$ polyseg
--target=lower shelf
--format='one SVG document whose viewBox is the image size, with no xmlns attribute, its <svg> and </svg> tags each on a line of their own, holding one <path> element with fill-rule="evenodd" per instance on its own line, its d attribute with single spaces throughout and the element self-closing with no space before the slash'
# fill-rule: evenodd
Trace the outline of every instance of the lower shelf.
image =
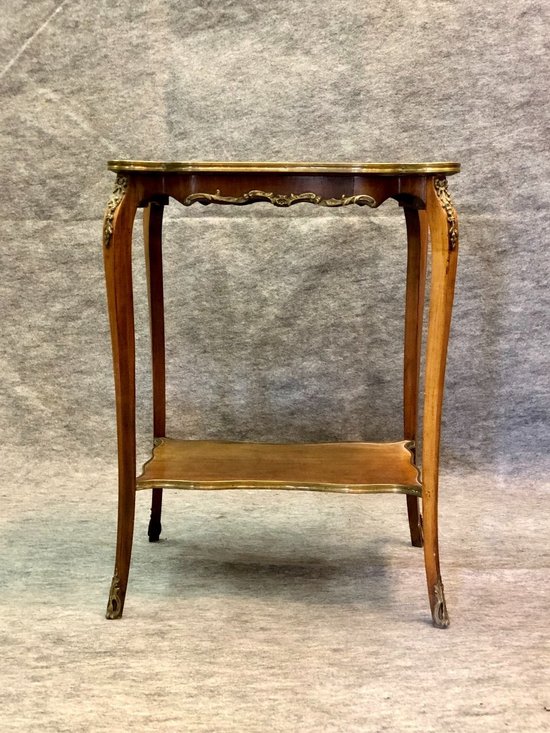
<svg viewBox="0 0 550 733">
<path fill-rule="evenodd" d="M 401 493 L 420 496 L 422 491 L 419 474 L 411 450 L 413 442 L 375 443 L 350 442 L 338 443 L 280 444 L 192 440 L 188 441 L 161 438 L 156 439 L 152 457 L 144 466 L 142 474 L 137 478 L 137 489 L 167 488 L 188 489 L 272 489 L 311 490 L 350 493 Z"/>
</svg>

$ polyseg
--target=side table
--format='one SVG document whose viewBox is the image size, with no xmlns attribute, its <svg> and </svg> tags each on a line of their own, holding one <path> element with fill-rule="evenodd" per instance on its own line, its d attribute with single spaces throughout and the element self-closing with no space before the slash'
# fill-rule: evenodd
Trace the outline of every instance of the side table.
<svg viewBox="0 0 550 733">
<path fill-rule="evenodd" d="M 119 497 L 116 557 L 106 616 L 111 619 L 121 618 L 126 594 L 133 538 L 136 490 L 153 489 L 149 539 L 154 542 L 160 538 L 162 489 L 278 489 L 326 491 L 348 493 L 405 493 L 412 546 L 423 547 L 430 606 L 434 625 L 444 629 L 449 623 L 440 571 L 438 541 L 438 488 L 440 429 L 446 359 L 458 252 L 458 219 L 448 191 L 447 176 L 459 172 L 459 163 L 380 164 L 330 163 L 253 163 L 109 161 L 108 168 L 117 173 L 115 188 L 106 208 L 103 231 L 103 249 L 114 365 L 118 446 Z M 262 200 L 281 208 L 304 202 L 329 208 L 352 205 L 376 207 L 391 197 L 404 208 L 408 244 L 404 340 L 404 440 L 391 443 L 350 442 L 305 444 L 278 444 L 170 439 L 166 434 L 165 351 L 162 251 L 162 218 L 169 196 L 182 204 L 248 205 Z M 135 394 L 135 350 L 131 255 L 133 222 L 138 207 L 144 207 L 143 219 L 152 347 L 154 447 L 141 475 L 136 478 Z M 425 361 L 421 475 L 414 445 L 417 437 L 423 312 L 429 235 L 431 246 L 431 271 L 428 332 Z"/>
</svg>

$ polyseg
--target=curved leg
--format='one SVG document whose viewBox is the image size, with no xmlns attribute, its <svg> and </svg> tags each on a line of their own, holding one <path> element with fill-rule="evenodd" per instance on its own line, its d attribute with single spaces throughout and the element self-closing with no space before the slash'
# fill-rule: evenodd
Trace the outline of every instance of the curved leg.
<svg viewBox="0 0 550 733">
<path fill-rule="evenodd" d="M 404 438 L 415 442 L 417 438 L 418 410 L 418 402 L 423 315 L 427 256 L 427 220 L 425 211 L 404 206 L 404 211 L 406 220 L 408 249 L 406 291 L 404 349 Z M 422 517 L 420 513 L 418 497 L 407 495 L 407 508 L 411 540 L 412 546 L 423 547 Z"/>
<path fill-rule="evenodd" d="M 458 250 L 458 227 L 456 213 L 451 203 L 445 177 L 428 178 L 427 213 L 431 237 L 432 259 L 428 336 L 427 345 L 423 426 L 422 473 L 422 501 L 424 520 L 424 555 L 429 597 L 433 622 L 436 627 L 445 628 L 449 623 L 440 571 L 438 540 L 438 487 L 440 432 L 446 359 L 454 292 Z"/>
<path fill-rule="evenodd" d="M 135 441 L 135 356 L 131 253 L 132 227 L 137 205 L 134 195 L 128 187 L 128 178 L 119 175 L 113 196 L 108 204 L 104 227 L 104 260 L 114 368 L 117 424 L 119 488 L 117 538 L 115 567 L 106 614 L 107 619 L 121 618 L 127 586 L 132 547 L 135 505 L 136 452 Z"/>
<path fill-rule="evenodd" d="M 149 303 L 152 359 L 153 405 L 153 429 L 155 438 L 165 436 L 166 410 L 165 383 L 165 346 L 163 280 L 162 255 L 162 220 L 165 201 L 150 201 L 144 211 L 143 224 L 147 283 Z M 162 489 L 153 489 L 152 496 L 151 515 L 148 530 L 149 542 L 158 542 L 161 533 Z"/>
</svg>

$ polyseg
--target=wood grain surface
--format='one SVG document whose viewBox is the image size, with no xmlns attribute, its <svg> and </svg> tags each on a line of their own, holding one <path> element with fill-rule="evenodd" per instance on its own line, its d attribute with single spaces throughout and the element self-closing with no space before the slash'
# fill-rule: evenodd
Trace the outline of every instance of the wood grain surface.
<svg viewBox="0 0 550 733">
<path fill-rule="evenodd" d="M 391 443 L 335 443 L 279 444 L 214 441 L 183 441 L 166 438 L 157 440 L 151 460 L 146 463 L 142 474 L 137 481 L 137 489 L 154 488 L 197 488 L 201 489 L 272 488 L 303 489 L 358 493 L 371 491 L 421 494 L 418 471 L 412 462 L 412 454 L 406 441 Z"/>
</svg>

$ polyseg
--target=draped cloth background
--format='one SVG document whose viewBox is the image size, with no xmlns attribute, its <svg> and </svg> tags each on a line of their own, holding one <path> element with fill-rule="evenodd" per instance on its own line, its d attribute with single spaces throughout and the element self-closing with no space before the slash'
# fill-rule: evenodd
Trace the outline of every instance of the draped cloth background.
<svg viewBox="0 0 550 733">
<path fill-rule="evenodd" d="M 548 4 L 523 0 L 486 5 L 428 0 L 416 3 L 298 2 L 95 2 L 4 2 L 0 40 L 2 230 L 0 427 L 3 441 L 5 550 L 2 609 L 7 616 L 5 705 L 13 729 L 90 730 L 151 726 L 161 730 L 253 730 L 319 730 L 472 730 L 483 710 L 486 730 L 535 730 L 548 719 L 540 673 L 544 606 L 539 581 L 548 570 L 548 512 L 539 510 L 548 494 L 548 291 L 549 112 Z M 180 494 L 166 508 L 167 543 L 154 551 L 142 540 L 148 512 L 142 495 L 126 618 L 116 629 L 100 620 L 114 545 L 116 465 L 112 373 L 101 256 L 101 218 L 115 179 L 105 168 L 107 158 L 195 160 L 459 160 L 464 172 L 448 180 L 460 216 L 461 248 L 444 409 L 442 507 L 443 569 L 454 626 L 445 637 L 411 621 L 411 608 L 426 610 L 421 556 L 407 547 L 406 521 L 394 498 Z M 243 208 L 170 205 L 165 212 L 169 429 L 174 436 L 269 440 L 400 439 L 405 226 L 399 206 L 390 201 L 376 211 L 356 208 L 328 211 L 303 204 L 284 211 L 262 204 Z M 151 424 L 148 338 L 139 213 L 136 225 L 135 267 L 139 460 L 149 451 Z M 117 658 L 123 635 L 128 675 L 154 664 L 165 717 L 149 699 L 150 681 L 128 692 Z M 416 675 L 430 658 L 433 664 L 422 684 L 440 703 L 410 703 Z M 173 677 L 175 643 L 200 680 Z M 466 672 L 477 652 L 482 672 L 474 688 Z M 140 637 L 160 646 L 151 659 L 134 646 Z M 514 636 L 517 648 L 501 658 L 500 636 Z M 456 661 L 451 671 L 442 652 L 451 638 Z M 231 687 L 235 667 L 245 676 L 242 690 Z M 304 654 L 312 661 L 308 684 L 301 677 Z M 392 678 L 409 694 L 393 700 Z M 73 680 L 72 705 L 60 693 Z M 93 674 L 99 653 L 104 681 Z M 334 611 L 344 605 L 337 632 Z"/>
</svg>

